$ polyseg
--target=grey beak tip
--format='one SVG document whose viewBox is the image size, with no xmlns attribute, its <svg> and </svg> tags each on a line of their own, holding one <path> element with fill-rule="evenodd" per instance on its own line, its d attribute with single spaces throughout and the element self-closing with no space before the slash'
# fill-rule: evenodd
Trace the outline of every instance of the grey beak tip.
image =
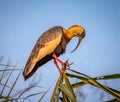
<svg viewBox="0 0 120 102">
<path fill-rule="evenodd" d="M 79 37 L 77 46 L 76 46 L 74 50 L 69 53 L 73 53 L 78 47 L 82 39 L 82 37 Z"/>
</svg>

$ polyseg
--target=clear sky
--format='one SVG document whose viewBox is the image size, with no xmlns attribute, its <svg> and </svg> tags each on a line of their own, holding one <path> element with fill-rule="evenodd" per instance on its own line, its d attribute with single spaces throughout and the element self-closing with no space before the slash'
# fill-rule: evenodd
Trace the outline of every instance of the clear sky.
<svg viewBox="0 0 120 102">
<path fill-rule="evenodd" d="M 94 76 L 103 75 L 109 74 L 120 73 L 120 1 L 118 0 L 75 0 L 33 0 L 0 0 L 0 56 L 4 56 L 5 63 L 8 58 L 12 59 L 12 64 L 18 62 L 18 66 L 24 66 L 29 55 L 36 41 L 42 33 L 51 27 L 58 25 L 68 28 L 70 26 L 76 24 L 81 25 L 85 28 L 86 32 L 86 37 L 82 42 L 79 47 L 74 53 L 70 53 L 74 48 L 75 44 L 77 44 L 76 38 L 71 41 L 67 47 L 66 54 L 59 57 L 63 60 L 68 60 L 75 63 L 71 67 L 76 70 L 84 73 L 94 77 Z M 39 74 L 42 74 L 41 80 L 40 84 L 44 83 L 48 86 L 54 85 L 55 81 L 59 74 L 52 61 L 41 67 L 35 76 L 39 77 Z M 120 87 L 116 84 L 109 84 L 115 88 L 120 89 Z M 120 84 L 120 79 L 119 82 Z"/>
</svg>

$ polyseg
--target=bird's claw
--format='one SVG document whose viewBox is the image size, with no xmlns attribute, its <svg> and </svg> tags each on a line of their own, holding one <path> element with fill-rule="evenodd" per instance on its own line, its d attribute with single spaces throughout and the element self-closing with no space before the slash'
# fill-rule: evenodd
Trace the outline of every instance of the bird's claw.
<svg viewBox="0 0 120 102">
<path fill-rule="evenodd" d="M 66 65 L 69 69 L 71 64 L 70 65 L 67 59 L 65 63 L 64 61 L 65 67 Z"/>
</svg>

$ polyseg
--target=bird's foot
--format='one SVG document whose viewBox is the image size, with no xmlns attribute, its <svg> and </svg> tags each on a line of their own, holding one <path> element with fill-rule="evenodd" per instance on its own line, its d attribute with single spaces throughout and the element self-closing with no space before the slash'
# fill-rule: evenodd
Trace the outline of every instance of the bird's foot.
<svg viewBox="0 0 120 102">
<path fill-rule="evenodd" d="M 68 59 L 66 62 L 64 62 L 58 58 L 55 54 L 54 52 L 52 55 L 53 59 L 54 57 L 54 62 L 57 68 L 61 75 L 62 73 L 62 71 L 58 65 L 57 60 L 62 66 L 66 65 L 64 66 L 69 68 L 70 66 L 70 64 L 68 63 Z"/>
<path fill-rule="evenodd" d="M 66 62 L 63 62 L 63 65 L 67 66 L 69 69 L 70 66 L 69 61 L 68 63 L 68 59 Z"/>
</svg>

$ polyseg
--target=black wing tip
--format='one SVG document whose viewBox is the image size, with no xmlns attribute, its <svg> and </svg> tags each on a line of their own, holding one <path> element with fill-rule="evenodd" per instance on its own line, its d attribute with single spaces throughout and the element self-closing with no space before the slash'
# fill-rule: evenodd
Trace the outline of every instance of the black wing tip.
<svg viewBox="0 0 120 102">
<path fill-rule="evenodd" d="M 26 81 L 28 79 L 24 74 L 23 72 L 24 81 Z"/>
<path fill-rule="evenodd" d="M 28 81 L 26 80 L 30 78 L 29 74 L 28 76 L 24 76 L 23 74 L 24 80 L 24 81 Z"/>
<path fill-rule="evenodd" d="M 26 81 L 28 79 L 27 76 L 24 76 L 24 81 Z"/>
<path fill-rule="evenodd" d="M 23 72 L 24 81 L 25 81 L 30 78 L 32 77 L 35 72 L 33 69 L 29 74 L 26 75 L 24 71 Z"/>
<path fill-rule="evenodd" d="M 28 80 L 26 79 L 28 78 L 24 77 L 24 81 Z"/>
<path fill-rule="evenodd" d="M 24 81 L 26 81 L 29 77 L 29 75 L 26 75 L 24 71 L 23 72 Z"/>
</svg>

